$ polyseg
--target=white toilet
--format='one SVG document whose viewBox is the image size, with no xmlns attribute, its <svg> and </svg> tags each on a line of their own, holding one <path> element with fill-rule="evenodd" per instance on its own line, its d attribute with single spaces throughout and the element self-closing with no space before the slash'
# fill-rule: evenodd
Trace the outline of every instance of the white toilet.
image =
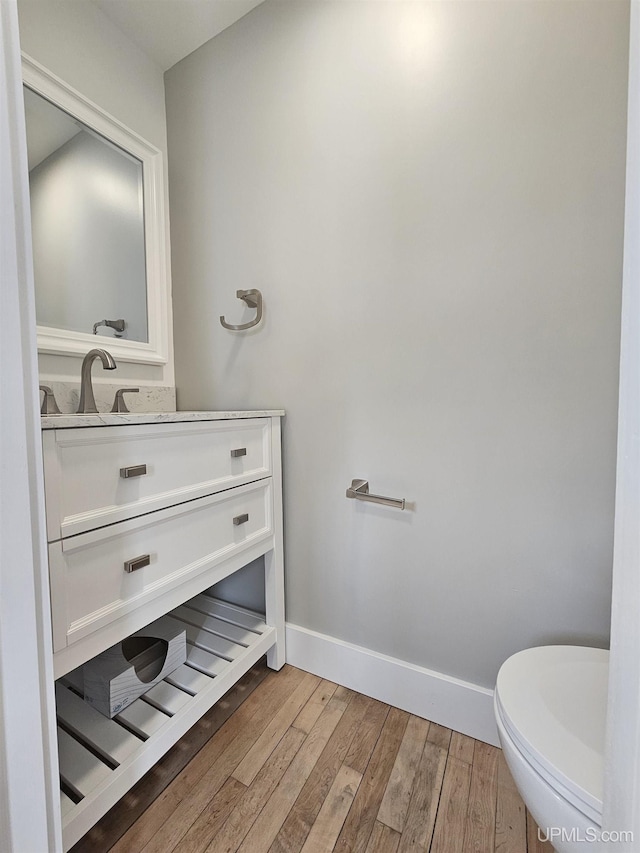
<svg viewBox="0 0 640 853">
<path fill-rule="evenodd" d="M 601 826 L 602 810 L 603 764 L 609 652 L 599 649 L 569 646 L 547 646 L 528 649 L 514 655 L 504 663 L 498 674 L 494 702 L 499 737 L 507 763 L 522 797 L 541 830 L 558 853 L 594 852 L 600 846 L 592 842 Z"/>
</svg>

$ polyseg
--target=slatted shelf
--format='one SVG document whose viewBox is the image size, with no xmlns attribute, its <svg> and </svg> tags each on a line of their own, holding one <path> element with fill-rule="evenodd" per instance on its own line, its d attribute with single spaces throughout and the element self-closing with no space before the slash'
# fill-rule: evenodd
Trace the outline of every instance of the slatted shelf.
<svg viewBox="0 0 640 853">
<path fill-rule="evenodd" d="M 191 695 L 196 695 L 210 684 L 210 677 L 202 673 L 188 665 L 183 664 L 167 676 L 165 680 L 168 683 Z"/>
<path fill-rule="evenodd" d="M 66 729 L 77 739 L 89 745 L 109 762 L 116 765 L 120 764 L 140 746 L 140 740 L 121 726 L 106 717 L 85 702 L 76 694 L 58 682 L 56 686 L 56 701 L 58 717 L 63 723 Z"/>
<path fill-rule="evenodd" d="M 191 700 L 192 694 L 184 691 L 163 680 L 148 691 L 144 696 L 144 700 L 160 711 L 169 716 L 173 716 L 186 704 Z"/>
<path fill-rule="evenodd" d="M 81 743 L 58 726 L 58 744 L 61 780 L 77 797 L 82 798 L 108 779 L 111 773 L 109 766 L 100 760 Z"/>
<path fill-rule="evenodd" d="M 189 602 L 189 606 L 219 618 L 223 620 L 259 633 L 263 633 L 267 626 L 263 620 L 258 614 L 248 610 L 238 608 L 203 594 L 195 597 Z"/>
<path fill-rule="evenodd" d="M 210 677 L 214 677 L 221 674 L 226 670 L 227 660 L 219 657 L 207 651 L 194 646 L 187 639 L 187 665 Z"/>
<path fill-rule="evenodd" d="M 177 617 L 198 628 L 204 628 L 208 631 L 224 639 L 231 640 L 240 645 L 247 646 L 251 644 L 256 637 L 256 633 L 239 627 L 231 623 L 223 621 L 213 616 L 210 616 L 190 606 L 185 605 L 177 608 L 174 612 Z"/>
<path fill-rule="evenodd" d="M 71 674 L 56 685 L 61 785 L 61 803 L 64 849 L 68 849 L 139 780 L 186 731 L 261 657 L 275 644 L 275 629 L 267 625 L 259 614 L 220 601 L 205 593 L 170 612 L 169 617 L 177 621 L 187 634 L 187 661 L 111 720 L 101 714 L 81 699 L 82 683 L 77 674 Z"/>
<path fill-rule="evenodd" d="M 146 740 L 162 728 L 168 719 L 167 715 L 157 709 L 152 705 L 140 698 L 134 702 L 118 714 L 114 719 L 121 724 L 144 740 Z"/>
<path fill-rule="evenodd" d="M 172 610 L 171 617 L 166 617 L 172 621 L 179 621 L 186 630 L 186 636 L 189 643 L 212 653 L 217 656 L 225 659 L 231 661 L 242 651 L 243 647 L 227 639 L 188 622 L 183 618 L 172 615 L 178 612 Z M 177 610 L 184 610 L 182 607 Z M 202 621 L 206 618 L 202 616 Z"/>
</svg>

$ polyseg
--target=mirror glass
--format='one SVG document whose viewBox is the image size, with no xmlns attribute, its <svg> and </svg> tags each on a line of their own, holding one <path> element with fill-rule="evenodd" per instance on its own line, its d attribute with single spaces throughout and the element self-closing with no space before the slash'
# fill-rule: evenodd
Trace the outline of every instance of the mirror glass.
<svg viewBox="0 0 640 853">
<path fill-rule="evenodd" d="M 149 341 L 144 206 L 143 162 L 38 94 L 24 86 L 27 133 L 37 322 L 39 326 L 145 343 Z"/>
</svg>

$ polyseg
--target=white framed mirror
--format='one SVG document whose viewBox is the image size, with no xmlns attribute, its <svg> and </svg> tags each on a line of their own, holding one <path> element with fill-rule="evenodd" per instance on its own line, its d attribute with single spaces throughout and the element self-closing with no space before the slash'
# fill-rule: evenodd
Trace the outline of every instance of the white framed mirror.
<svg viewBox="0 0 640 853">
<path fill-rule="evenodd" d="M 168 360 L 167 283 L 162 152 L 23 53 L 22 60 L 29 168 L 38 350 L 43 353 L 83 355 L 94 346 L 106 346 L 117 360 L 163 365 Z"/>
</svg>

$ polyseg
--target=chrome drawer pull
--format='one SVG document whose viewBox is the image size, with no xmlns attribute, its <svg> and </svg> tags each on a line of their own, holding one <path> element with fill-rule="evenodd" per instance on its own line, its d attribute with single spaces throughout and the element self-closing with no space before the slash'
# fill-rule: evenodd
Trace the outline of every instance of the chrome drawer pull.
<svg viewBox="0 0 640 853">
<path fill-rule="evenodd" d="M 242 524 L 248 521 L 249 517 L 248 513 L 244 513 L 233 518 L 233 524 L 237 526 Z"/>
<path fill-rule="evenodd" d="M 131 466 L 120 468 L 120 478 L 129 478 L 141 476 L 147 474 L 147 468 L 146 464 L 144 464 Z"/>
<path fill-rule="evenodd" d="M 234 458 L 242 457 L 247 455 L 247 449 L 245 448 L 238 448 L 240 449 L 235 449 L 231 450 L 231 457 Z"/>
<path fill-rule="evenodd" d="M 150 555 L 146 554 L 124 562 L 124 572 L 130 573 L 147 566 L 150 564 Z"/>
</svg>

